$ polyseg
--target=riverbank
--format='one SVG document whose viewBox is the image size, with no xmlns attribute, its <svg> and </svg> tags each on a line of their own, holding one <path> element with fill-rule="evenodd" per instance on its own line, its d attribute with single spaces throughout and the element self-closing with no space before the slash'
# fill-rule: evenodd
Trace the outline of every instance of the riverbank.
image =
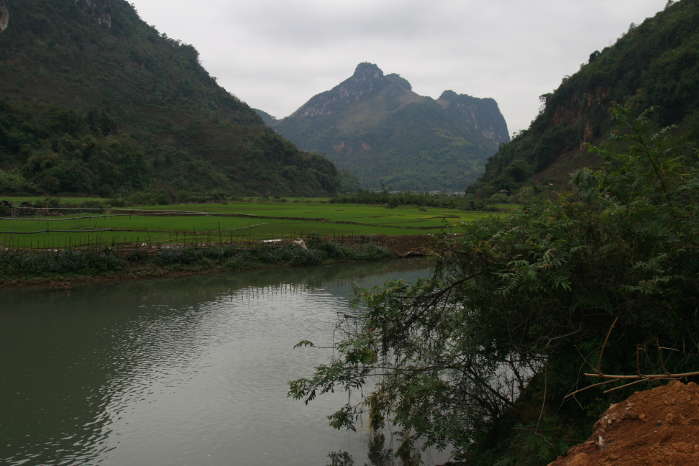
<svg viewBox="0 0 699 466">
<path fill-rule="evenodd" d="M 32 250 L 7 250 L 0 252 L 0 288 L 45 288 L 62 289 L 84 284 L 113 282 L 157 278 L 165 278 L 286 267 L 299 267 L 329 264 L 376 261 L 389 259 L 432 255 L 436 241 L 433 236 L 379 237 L 360 237 L 351 242 L 345 241 L 341 242 L 312 237 L 291 241 L 252 242 L 240 244 L 169 245 L 165 247 L 139 247 Z"/>
<path fill-rule="evenodd" d="M 624 401 L 611 405 L 595 424 L 593 433 L 586 441 L 570 449 L 565 456 L 560 457 L 548 466 L 608 465 L 627 466 L 650 464 L 686 465 L 699 464 L 699 445 L 696 440 L 699 433 L 699 386 L 692 382 L 686 384 L 675 380 L 667 384 L 655 388 L 637 392 Z"/>
</svg>

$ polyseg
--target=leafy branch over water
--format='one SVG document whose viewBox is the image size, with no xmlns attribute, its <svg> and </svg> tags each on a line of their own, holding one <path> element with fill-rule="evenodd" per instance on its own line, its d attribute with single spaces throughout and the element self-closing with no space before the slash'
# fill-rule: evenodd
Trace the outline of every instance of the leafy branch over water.
<svg viewBox="0 0 699 466">
<path fill-rule="evenodd" d="M 359 392 L 370 390 L 363 403 L 347 404 L 329 418 L 334 428 L 352 428 L 368 405 L 372 425 L 381 425 L 386 418 L 408 434 L 408 438 L 422 440 L 428 445 L 453 448 L 458 456 L 482 465 L 509 458 L 520 465 L 545 463 L 586 436 L 593 419 L 615 398 L 628 395 L 628 389 L 605 395 L 599 390 L 584 391 L 565 403 L 564 396 L 589 383 L 584 372 L 624 373 L 638 369 L 648 373 L 680 373 L 699 369 L 699 215 L 699 155 L 695 149 L 673 147 L 672 130 L 653 131 L 645 115 L 634 117 L 622 108 L 615 112 L 620 123 L 613 150 L 600 150 L 606 160 L 601 170 L 583 170 L 574 175 L 572 192 L 551 200 L 541 201 L 508 218 L 492 218 L 466 226 L 464 239 L 453 240 L 445 250 L 433 278 L 412 285 L 396 282 L 361 294 L 368 310 L 343 318 L 344 339 L 335 345 L 333 358 L 309 377 L 290 382 L 290 396 L 309 402 L 319 395 L 336 390 Z M 672 348 L 678 351 L 651 351 L 655 347 Z M 604 345 L 603 361 L 597 360 Z"/>
</svg>

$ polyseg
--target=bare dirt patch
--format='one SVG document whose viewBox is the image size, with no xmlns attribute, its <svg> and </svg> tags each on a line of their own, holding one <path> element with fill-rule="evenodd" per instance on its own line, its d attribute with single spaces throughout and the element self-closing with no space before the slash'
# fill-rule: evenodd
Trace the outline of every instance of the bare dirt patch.
<svg viewBox="0 0 699 466">
<path fill-rule="evenodd" d="M 625 401 L 612 405 L 595 425 L 593 434 L 587 441 L 570 449 L 567 455 L 556 460 L 549 466 L 618 465 L 699 465 L 699 385 L 692 383 L 685 384 L 678 381 L 674 381 L 664 386 L 649 390 L 635 393 Z"/>
</svg>

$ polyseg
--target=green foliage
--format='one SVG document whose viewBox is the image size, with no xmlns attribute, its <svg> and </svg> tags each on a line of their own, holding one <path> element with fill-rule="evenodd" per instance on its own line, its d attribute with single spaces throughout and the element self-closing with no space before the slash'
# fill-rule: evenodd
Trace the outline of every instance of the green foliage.
<svg viewBox="0 0 699 466">
<path fill-rule="evenodd" d="M 46 193 L 92 193 L 104 195 L 141 188 L 145 185 L 146 165 L 143 152 L 129 136 L 111 134 L 111 124 L 105 114 L 92 111 L 83 115 L 72 111 L 65 112 L 52 110 L 47 118 L 39 118 L 5 104 L 0 106 L 0 125 L 6 133 L 12 135 L 0 143 L 0 155 L 4 151 L 14 162 L 17 172 L 0 177 L 0 192 L 11 193 L 41 192 Z"/>
<path fill-rule="evenodd" d="M 637 27 L 631 29 L 612 46 L 593 53 L 577 73 L 563 79 L 561 85 L 552 93 L 541 96 L 542 110 L 529 129 L 520 133 L 488 161 L 484 175 L 472 190 L 486 197 L 500 190 L 513 191 L 532 179 L 538 182 L 551 180 L 560 184 L 567 182 L 569 174 L 583 165 L 595 166 L 597 159 L 585 151 L 585 143 L 599 143 L 607 139 L 613 123 L 612 107 L 614 103 L 628 105 L 636 112 L 652 107 L 656 109 L 652 116 L 654 123 L 661 127 L 678 126 L 673 131 L 676 138 L 683 139 L 696 145 L 699 137 L 699 31 L 696 26 L 699 22 L 699 4 L 692 0 L 685 0 L 675 3 Z"/>
<path fill-rule="evenodd" d="M 328 466 L 354 466 L 354 462 L 351 456 L 348 452 L 344 451 L 337 452 L 331 452 L 328 456 L 331 462 L 326 465 Z"/>
<path fill-rule="evenodd" d="M 52 277 L 58 275 L 101 275 L 126 271 L 131 268 L 155 266 L 170 270 L 208 270 L 220 267 L 236 271 L 271 265 L 294 266 L 309 266 L 338 261 L 376 261 L 396 257 L 391 252 L 372 243 L 348 246 L 316 238 L 309 241 L 310 247 L 306 248 L 292 243 L 249 245 L 245 247 L 230 245 L 188 246 L 173 246 L 153 250 L 136 246 L 131 250 L 120 251 L 109 247 L 34 251 L 30 250 L 10 250 L 0 251 L 0 275 L 4 279 L 20 279 L 44 277 Z"/>
<path fill-rule="evenodd" d="M 345 170 L 340 170 L 339 173 L 340 179 L 340 183 L 338 189 L 338 193 L 352 193 L 357 192 L 361 190 L 361 186 L 359 180 L 349 172 Z"/>
<path fill-rule="evenodd" d="M 126 263 L 124 259 L 117 256 L 110 250 L 94 251 L 84 251 L 64 250 L 66 251 L 46 252 L 6 251 L 0 253 L 0 273 L 5 278 L 15 278 L 33 276 L 43 276 L 69 274 L 80 274 L 84 275 L 99 274 L 120 271 L 125 267 Z"/>
<path fill-rule="evenodd" d="M 226 91 L 199 64 L 197 51 L 191 46 L 168 38 L 141 21 L 132 5 L 123 0 L 7 0 L 12 24 L 0 36 L 0 188 L 5 193 L 90 193 L 116 197 L 138 191 L 206 193 L 310 195 L 334 193 L 339 185 L 338 173 L 331 163 L 315 155 L 302 153 L 268 129 L 249 107 Z"/>
<path fill-rule="evenodd" d="M 699 152 L 674 147 L 666 132 L 646 133 L 651 124 L 644 114 L 635 119 L 623 110 L 616 112 L 622 121 L 615 152 L 606 151 L 603 169 L 580 171 L 574 179 L 575 192 L 529 206 L 518 214 L 473 223 L 465 227 L 464 237 L 449 243 L 433 278 L 413 285 L 397 282 L 361 294 L 367 309 L 346 316 L 339 324 L 346 336 L 334 347 L 334 357 L 309 377 L 290 382 L 290 396 L 307 401 L 333 390 L 368 391 L 372 416 L 388 419 L 408 434 L 438 447 L 449 447 L 475 464 L 543 465 L 584 436 L 592 421 L 609 402 L 629 394 L 629 388 L 605 397 L 599 390 L 586 391 L 565 402 L 565 395 L 594 381 L 583 379 L 582 371 L 617 373 L 663 373 L 696 370 L 699 362 Z M 350 428 L 367 405 L 362 401 L 342 407 L 339 426 Z"/>
<path fill-rule="evenodd" d="M 461 196 L 441 194 L 407 192 L 396 193 L 363 191 L 359 191 L 351 194 L 342 194 L 332 198 L 330 202 L 341 204 L 347 203 L 356 204 L 376 204 L 385 205 L 389 207 L 394 207 L 410 205 L 417 206 L 423 206 L 469 210 L 486 210 L 486 203 L 471 196 L 465 197 Z M 509 199 L 496 198 L 495 201 L 501 202 Z"/>
<path fill-rule="evenodd" d="M 36 192 L 36 187 L 31 185 L 26 179 L 16 172 L 0 170 L 0 192 L 14 194 L 32 192 Z"/>
</svg>

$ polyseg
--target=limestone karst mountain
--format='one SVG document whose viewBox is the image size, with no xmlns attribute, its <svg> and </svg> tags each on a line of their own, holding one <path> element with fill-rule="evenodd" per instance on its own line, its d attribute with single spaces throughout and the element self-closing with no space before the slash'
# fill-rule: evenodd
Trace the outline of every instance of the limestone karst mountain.
<svg viewBox="0 0 699 466">
<path fill-rule="evenodd" d="M 334 192 L 339 181 L 335 167 L 322 157 L 304 153 L 269 129 L 247 105 L 230 94 L 200 65 L 196 48 L 167 37 L 141 20 L 133 6 L 124 0 L 0 0 L 0 24 L 7 27 L 0 35 L 0 192 L 116 194 L 138 190 L 157 190 L 170 193 L 213 191 L 240 194 L 326 194 Z"/>
<path fill-rule="evenodd" d="M 480 99 L 446 90 L 437 100 L 414 93 L 409 82 L 396 74 L 385 75 L 377 65 L 362 62 L 357 66 L 353 75 L 332 89 L 315 96 L 286 119 L 267 121 L 275 130 L 305 150 L 321 153 L 334 162 L 339 169 L 347 171 L 358 178 L 364 187 L 424 191 L 434 190 L 461 191 L 482 173 L 487 158 L 496 152 L 501 144 L 509 140 L 506 123 L 494 99 Z"/>
</svg>

